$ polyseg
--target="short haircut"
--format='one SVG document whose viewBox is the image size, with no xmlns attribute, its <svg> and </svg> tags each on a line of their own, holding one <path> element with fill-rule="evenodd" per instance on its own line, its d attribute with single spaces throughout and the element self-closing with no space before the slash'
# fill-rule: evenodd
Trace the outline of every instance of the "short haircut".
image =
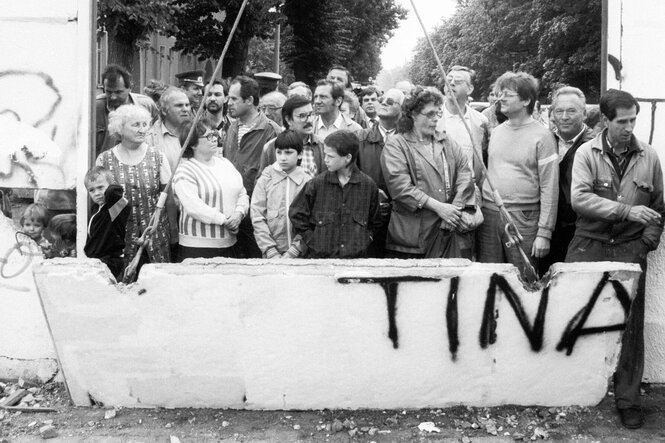
<svg viewBox="0 0 665 443">
<path fill-rule="evenodd" d="M 355 114 L 358 110 L 360 106 L 359 100 L 355 93 L 349 90 L 345 90 L 343 102 L 349 103 L 349 107 L 351 111 Z"/>
<path fill-rule="evenodd" d="M 184 150 L 181 158 L 190 158 L 194 156 L 193 147 L 198 146 L 198 141 L 199 137 L 203 137 L 210 128 L 204 120 L 198 120 L 195 127 L 194 132 L 192 137 L 186 145 L 185 144 L 188 135 L 192 127 L 192 122 L 188 122 L 184 124 L 181 133 L 180 131 L 179 141 Z"/>
<path fill-rule="evenodd" d="M 306 91 L 305 95 L 311 102 L 312 96 L 312 91 L 310 87 L 305 83 L 301 81 L 297 81 L 292 83 L 288 86 L 287 92 L 287 96 L 290 96 L 292 91 L 298 88 L 304 88 Z"/>
<path fill-rule="evenodd" d="M 506 89 L 510 89 L 517 92 L 521 100 L 530 100 L 527 109 L 528 114 L 532 114 L 535 106 L 538 94 L 538 81 L 530 74 L 523 72 L 516 72 L 508 71 L 501 75 L 496 81 L 496 85 L 499 91 Z"/>
<path fill-rule="evenodd" d="M 351 163 L 356 162 L 359 150 L 359 139 L 354 133 L 348 130 L 342 129 L 332 133 L 325 138 L 324 143 L 327 146 L 335 150 L 339 156 L 344 157 L 350 154 L 352 157 Z"/>
<path fill-rule="evenodd" d="M 305 97 L 300 95 L 297 95 L 290 97 L 285 101 L 281 111 L 283 123 L 287 130 L 289 126 L 287 119 L 293 120 L 293 113 L 295 109 L 311 104 L 311 101 Z"/>
<path fill-rule="evenodd" d="M 622 108 L 629 109 L 635 106 L 638 114 L 640 110 L 640 106 L 637 100 L 629 93 L 625 91 L 614 89 L 609 89 L 606 93 L 601 96 L 599 105 L 601 114 L 603 115 L 611 121 L 616 117 L 617 109 Z"/>
<path fill-rule="evenodd" d="M 292 130 L 286 129 L 288 130 L 283 131 L 276 137 L 275 142 L 275 149 L 294 149 L 298 154 L 302 153 L 303 149 L 303 140 L 301 135 Z"/>
<path fill-rule="evenodd" d="M 455 65 L 450 68 L 448 72 L 457 71 L 461 71 L 466 72 L 469 74 L 470 84 L 472 87 L 475 80 L 476 74 L 475 70 L 474 70 L 462 65 Z"/>
<path fill-rule="evenodd" d="M 274 99 L 283 107 L 283 105 L 285 102 L 287 98 L 285 95 L 278 91 L 272 91 L 263 95 L 261 98 L 262 101 Z"/>
<path fill-rule="evenodd" d="M 243 100 L 245 100 L 251 96 L 253 99 L 253 105 L 258 107 L 260 96 L 260 90 L 258 82 L 254 79 L 247 76 L 237 76 L 232 80 L 231 85 L 236 84 L 240 84 L 240 95 Z"/>
<path fill-rule="evenodd" d="M 57 234 L 64 242 L 75 243 L 76 239 L 76 214 L 59 214 L 52 217 L 48 224 L 48 231 Z"/>
<path fill-rule="evenodd" d="M 375 87 L 370 85 L 362 89 L 359 95 L 359 98 L 362 99 L 362 98 L 376 93 L 377 97 L 381 96 L 381 93 L 378 88 Z"/>
<path fill-rule="evenodd" d="M 585 119 L 585 123 L 588 127 L 593 129 L 600 121 L 600 115 L 601 117 L 600 111 L 598 106 L 594 105 L 588 110 L 587 115 Z"/>
<path fill-rule="evenodd" d="M 317 82 L 317 86 L 331 86 L 331 93 L 333 100 L 343 99 L 345 94 L 345 90 L 341 83 L 325 79 L 322 79 Z"/>
<path fill-rule="evenodd" d="M 121 66 L 116 64 L 109 64 L 103 72 L 101 77 L 102 85 L 106 79 L 110 83 L 117 83 L 119 78 L 122 78 L 126 89 L 132 87 L 131 75 L 128 70 Z"/>
<path fill-rule="evenodd" d="M 555 107 L 558 98 L 563 95 L 574 95 L 578 97 L 581 101 L 583 106 L 586 107 L 586 99 L 585 95 L 579 88 L 571 86 L 562 86 L 553 93 L 552 98 L 551 108 Z"/>
<path fill-rule="evenodd" d="M 110 135 L 120 137 L 124 125 L 132 118 L 144 118 L 149 124 L 151 121 L 151 115 L 149 111 L 142 106 L 131 104 L 127 104 L 119 107 L 110 113 L 108 119 L 108 131 Z"/>
<path fill-rule="evenodd" d="M 170 102 L 174 95 L 181 95 L 185 94 L 183 90 L 179 88 L 172 86 L 168 86 L 161 94 L 159 99 L 158 108 L 159 106 L 160 115 L 165 115 L 164 111 Z"/>
<path fill-rule="evenodd" d="M 86 187 L 92 182 L 102 176 L 109 184 L 115 184 L 115 178 L 112 172 L 108 169 L 102 166 L 93 166 L 85 175 L 84 180 L 84 184 Z"/>
<path fill-rule="evenodd" d="M 164 92 L 169 86 L 169 85 L 159 80 L 153 79 L 143 88 L 144 94 L 152 98 L 155 103 L 159 102 L 160 98 Z"/>
<path fill-rule="evenodd" d="M 26 220 L 32 220 L 36 221 L 41 222 L 45 228 L 48 224 L 48 211 L 45 206 L 40 204 L 34 203 L 27 206 L 23 212 L 20 219 L 20 225 L 22 226 Z"/>
<path fill-rule="evenodd" d="M 339 64 L 334 64 L 336 65 L 331 66 L 329 70 L 328 69 L 328 74 L 333 70 L 340 70 L 345 72 L 347 76 L 347 82 L 344 86 L 344 88 L 350 88 L 353 81 L 353 79 L 350 71 L 344 66 Z"/>
<path fill-rule="evenodd" d="M 398 132 L 403 133 L 410 132 L 413 128 L 413 116 L 423 110 L 430 103 L 436 106 L 442 106 L 444 99 L 442 94 L 437 89 L 432 87 L 424 88 L 420 86 L 417 86 L 410 97 L 405 100 L 402 106 L 402 115 L 398 123 Z"/>
</svg>

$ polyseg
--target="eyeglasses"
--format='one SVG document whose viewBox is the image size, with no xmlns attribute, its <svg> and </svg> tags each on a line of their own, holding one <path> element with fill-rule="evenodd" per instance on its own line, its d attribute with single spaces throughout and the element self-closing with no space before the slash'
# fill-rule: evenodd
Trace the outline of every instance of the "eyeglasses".
<svg viewBox="0 0 665 443">
<path fill-rule="evenodd" d="M 220 137 L 219 131 L 213 130 L 209 132 L 208 132 L 201 137 L 199 138 L 205 138 L 210 142 L 217 143 Z"/>
<path fill-rule="evenodd" d="M 437 110 L 434 110 L 427 113 L 419 112 L 420 114 L 425 116 L 429 119 L 434 119 L 435 117 L 440 118 L 443 116 L 443 111 L 441 110 L 435 111 Z"/>
<path fill-rule="evenodd" d="M 400 104 L 397 101 L 391 98 L 382 97 L 378 100 L 380 104 L 385 104 L 388 106 L 392 106 L 396 104 Z"/>
<path fill-rule="evenodd" d="M 573 108 L 572 108 L 564 110 L 560 109 L 558 109 L 554 110 L 554 115 L 557 117 L 561 117 L 565 114 L 566 114 L 570 117 L 574 117 L 581 113 L 581 111 L 577 109 Z"/>
<path fill-rule="evenodd" d="M 263 105 L 259 106 L 259 108 L 261 111 L 265 113 L 266 111 L 275 112 L 281 109 L 282 109 L 282 107 L 278 107 L 271 105 Z"/>
<path fill-rule="evenodd" d="M 503 90 L 496 95 L 498 99 L 502 99 L 505 97 L 516 97 L 520 95 L 517 92 L 505 90 Z"/>
<path fill-rule="evenodd" d="M 299 119 L 297 120 L 303 121 L 307 120 L 313 116 L 315 114 L 312 112 L 308 112 L 306 113 L 294 114 L 293 117 Z"/>
</svg>

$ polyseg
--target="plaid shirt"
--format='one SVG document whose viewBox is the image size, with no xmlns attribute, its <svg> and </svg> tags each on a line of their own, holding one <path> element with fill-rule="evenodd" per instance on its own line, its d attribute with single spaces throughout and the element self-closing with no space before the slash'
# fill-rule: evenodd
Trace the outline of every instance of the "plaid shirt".
<svg viewBox="0 0 665 443">
<path fill-rule="evenodd" d="M 380 225 L 378 197 L 378 188 L 371 178 L 364 174 L 353 163 L 351 177 L 346 185 L 342 187 L 335 172 L 326 171 L 312 179 L 296 197 L 290 207 L 289 214 L 295 232 L 301 235 L 308 248 L 307 258 L 350 258 L 365 257 L 372 239 L 372 235 Z"/>
</svg>

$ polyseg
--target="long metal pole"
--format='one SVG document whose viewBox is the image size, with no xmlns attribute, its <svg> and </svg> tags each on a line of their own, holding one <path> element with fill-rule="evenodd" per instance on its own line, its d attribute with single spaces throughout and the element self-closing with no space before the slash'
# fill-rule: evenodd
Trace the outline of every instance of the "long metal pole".
<svg viewBox="0 0 665 443">
<path fill-rule="evenodd" d="M 166 185 L 164 190 L 161 193 L 154 213 L 152 214 L 149 226 L 143 233 L 140 240 L 141 242 L 136 254 L 125 270 L 124 277 L 125 282 L 130 281 L 136 272 L 141 255 L 146 245 L 147 241 L 156 230 L 159 224 L 160 217 L 162 212 L 170 189 L 172 185 L 172 178 Z M 215 80 L 222 69 L 223 61 L 248 1 L 244 0 L 227 39 L 225 45 L 215 68 L 207 86 L 204 91 L 208 91 L 213 85 Z M 182 158 L 182 154 L 192 138 L 196 128 L 196 124 L 200 119 L 204 109 L 204 105 L 200 105 L 193 119 L 192 124 L 185 141 L 182 146 L 177 162 L 174 168 L 174 173 Z"/>
<path fill-rule="evenodd" d="M 457 100 L 453 100 L 460 119 L 468 133 L 473 146 L 474 159 L 482 168 L 484 179 L 487 183 L 494 198 L 494 202 L 498 207 L 507 224 L 505 231 L 509 239 L 508 245 L 517 247 L 525 266 L 526 275 L 522 276 L 530 283 L 536 282 L 538 278 L 537 274 L 532 264 L 521 245 L 523 239 L 516 226 L 510 214 L 506 209 L 502 199 L 499 193 L 495 188 L 492 183 L 485 166 L 477 142 L 474 138 L 467 122 L 463 117 L 462 109 Z M 452 89 L 445 70 L 436 51 L 435 47 L 419 14 L 415 5 L 414 0 L 410 0 L 414 12 L 420 24 L 426 39 L 432 51 L 441 74 L 446 88 L 450 91 Z"/>
</svg>

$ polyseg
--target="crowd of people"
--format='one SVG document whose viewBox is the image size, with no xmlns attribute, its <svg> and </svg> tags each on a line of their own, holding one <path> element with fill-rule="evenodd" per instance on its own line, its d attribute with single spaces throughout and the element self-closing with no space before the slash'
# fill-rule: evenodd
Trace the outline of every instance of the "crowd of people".
<svg viewBox="0 0 665 443">
<path fill-rule="evenodd" d="M 215 257 L 285 259 L 308 258 L 463 258 L 491 263 L 513 263 L 524 275 L 531 264 L 542 276 L 554 262 L 611 260 L 637 263 L 646 271 L 646 255 L 659 245 L 665 211 L 661 166 L 655 151 L 632 135 L 640 105 L 628 91 L 609 90 L 601 97 L 599 107 L 589 108 L 582 90 L 568 85 L 553 92 L 548 112 L 540 109 L 537 80 L 525 72 L 506 72 L 493 83 L 489 107 L 481 112 L 471 106 L 474 72 L 465 66 L 452 66 L 443 87 L 419 87 L 402 80 L 384 92 L 374 86 L 352 91 L 350 72 L 337 65 L 312 88 L 303 82 L 294 82 L 282 90 L 262 91 L 255 79 L 241 75 L 229 81 L 215 80 L 206 91 L 202 71 L 182 73 L 177 87 L 153 82 L 144 95 L 131 93 L 131 74 L 118 65 L 109 65 L 102 74 L 104 91 L 96 100 L 96 164 L 84 179 L 94 205 L 84 252 L 105 262 L 118 279 L 143 244 L 140 264 Z M 624 344 L 615 379 L 615 397 L 624 425 L 637 428 L 642 424 L 639 395 L 643 356 L 644 272 L 623 339 Z M 24 231 L 47 250 L 54 249 L 40 235 L 47 222 L 44 209 L 32 204 L 21 219 Z M 529 260 L 528 264 L 513 244 L 514 232 L 506 228 L 505 209 L 521 237 L 520 245 Z M 161 200 L 166 204 L 156 231 L 144 235 Z M 193 122 L 194 111 L 203 106 L 203 118 Z M 173 184 L 165 198 L 161 194 L 171 180 Z"/>
</svg>

